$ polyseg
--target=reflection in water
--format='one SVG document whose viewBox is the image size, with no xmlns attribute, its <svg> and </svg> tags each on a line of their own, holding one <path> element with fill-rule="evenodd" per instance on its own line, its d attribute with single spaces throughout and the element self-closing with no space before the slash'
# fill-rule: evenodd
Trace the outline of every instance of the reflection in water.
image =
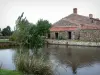
<svg viewBox="0 0 100 75">
<path fill-rule="evenodd" d="M 67 60 L 71 66 L 72 68 L 73 74 L 76 74 L 77 72 L 77 63 L 73 61 L 75 60 Z M 66 48 L 67 53 L 68 54 L 66 54 L 68 58 L 72 59 L 72 55 L 71 48 L 66 47 L 68 48 Z"/>
<path fill-rule="evenodd" d="M 53 45 L 49 45 L 48 49 L 47 50 L 52 54 L 49 56 L 53 56 L 50 60 L 56 61 L 55 62 L 55 64 L 60 63 L 60 67 L 61 65 L 65 65 L 66 66 L 67 64 L 67 68 L 71 68 L 72 69 L 72 73 L 74 73 L 69 75 L 77 74 L 78 75 L 78 74 L 78 70 L 82 68 L 87 68 L 87 67 L 91 68 L 89 67 L 93 68 L 93 64 L 94 65 L 100 62 L 100 48 L 92 47 L 84 47 L 70 46 L 69 47 L 63 46 L 59 46 L 59 49 L 58 47 Z M 61 73 L 61 75 L 66 75 L 66 73 L 64 74 L 65 73 Z M 92 72 L 90 70 L 87 71 Z M 61 72 L 61 70 L 58 71 Z M 79 75 L 83 75 L 81 74 L 79 74 Z M 93 75 L 92 73 L 91 75 Z M 99 75 L 98 73 L 97 75 Z M 99 66 L 100 68 L 100 65 Z M 99 72 L 100 74 L 100 71 Z"/>
<path fill-rule="evenodd" d="M 46 45 L 41 51 L 40 49 L 40 53 L 44 55 L 45 56 L 45 60 L 50 60 L 50 62 L 51 62 L 53 66 L 53 70 L 55 73 L 55 75 L 100 75 L 100 48 L 94 47 L 88 47 L 72 46 L 56 45 Z M 3 67 L 1 68 L 11 69 L 15 69 L 15 66 L 12 59 L 13 59 L 13 55 L 15 55 L 15 52 L 20 53 L 20 50 L 19 48 L 15 49 L 6 49 L 2 50 L 1 48 L 0 53 L 0 64 L 1 62 L 3 63 Z M 25 53 L 26 52 L 29 50 L 25 49 L 24 50 Z M 30 54 L 32 53 L 30 50 Z M 21 51 L 22 54 L 23 52 L 23 51 Z M 42 51 L 43 49 L 43 53 Z"/>
</svg>

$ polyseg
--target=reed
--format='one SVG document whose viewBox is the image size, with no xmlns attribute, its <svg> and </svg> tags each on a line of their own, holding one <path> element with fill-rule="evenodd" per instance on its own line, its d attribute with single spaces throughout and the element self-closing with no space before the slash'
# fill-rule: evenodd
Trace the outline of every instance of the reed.
<svg viewBox="0 0 100 75">
<path fill-rule="evenodd" d="M 25 74 L 26 74 L 30 75 L 28 74 L 33 75 L 52 75 L 53 74 L 51 68 L 50 64 L 48 63 L 50 62 L 44 61 L 44 59 L 42 57 L 38 58 L 37 57 L 32 55 L 33 56 L 29 56 L 28 54 L 21 54 L 17 56 L 15 60 L 17 68 L 17 70 Z"/>
</svg>

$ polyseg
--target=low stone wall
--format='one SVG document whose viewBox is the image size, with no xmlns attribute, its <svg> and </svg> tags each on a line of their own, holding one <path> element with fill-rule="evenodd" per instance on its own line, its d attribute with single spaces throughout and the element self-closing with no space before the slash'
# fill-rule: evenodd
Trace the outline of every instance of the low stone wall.
<svg viewBox="0 0 100 75">
<path fill-rule="evenodd" d="M 0 36 L 0 39 L 9 39 L 11 37 L 9 36 Z"/>
<path fill-rule="evenodd" d="M 100 42 L 89 42 L 77 41 L 71 40 L 73 41 L 69 40 L 58 40 L 46 39 L 46 41 L 50 44 L 57 44 L 68 45 L 81 46 L 95 46 L 99 47 L 100 46 Z"/>
<path fill-rule="evenodd" d="M 18 46 L 18 44 L 11 42 L 0 42 L 0 48 L 6 48 L 14 46 Z"/>
</svg>

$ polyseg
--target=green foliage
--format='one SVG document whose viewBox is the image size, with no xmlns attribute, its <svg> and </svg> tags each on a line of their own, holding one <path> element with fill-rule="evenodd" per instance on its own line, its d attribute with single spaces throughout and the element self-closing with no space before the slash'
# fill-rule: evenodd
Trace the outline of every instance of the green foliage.
<svg viewBox="0 0 100 75">
<path fill-rule="evenodd" d="M 7 27 L 3 29 L 1 33 L 2 33 L 3 36 L 10 36 L 12 34 L 10 26 L 7 26 Z"/>
<path fill-rule="evenodd" d="M 46 20 L 41 19 L 37 22 L 37 26 L 38 34 L 41 35 L 46 35 L 44 34 L 49 33 L 49 28 L 51 27 L 51 23 L 50 23 Z"/>
<path fill-rule="evenodd" d="M 32 46 L 37 49 L 39 47 L 40 48 L 43 44 L 44 42 L 42 38 L 38 33 L 37 28 L 36 26 L 32 26 L 32 27 L 29 32 L 31 35 L 31 36 L 29 40 L 31 40 L 29 41 L 33 43 L 30 43 L 30 47 L 32 47 Z"/>
<path fill-rule="evenodd" d="M 44 42 L 44 40 L 42 36 L 49 32 L 49 29 L 51 24 L 46 20 L 44 20 L 40 19 L 37 23 L 36 25 L 35 25 L 31 23 L 29 23 L 29 21 L 25 18 L 27 17 L 23 18 L 24 13 L 22 13 L 21 16 L 19 16 L 16 22 L 16 27 L 15 32 L 14 30 L 12 37 L 11 35 L 11 40 L 14 40 L 22 46 L 24 46 L 32 49 L 33 47 L 35 51 L 36 50 L 41 47 L 43 46 Z"/>
</svg>

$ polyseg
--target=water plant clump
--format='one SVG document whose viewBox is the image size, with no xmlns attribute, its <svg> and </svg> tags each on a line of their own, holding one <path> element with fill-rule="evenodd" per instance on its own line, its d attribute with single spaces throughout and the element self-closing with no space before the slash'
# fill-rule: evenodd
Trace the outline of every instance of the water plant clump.
<svg viewBox="0 0 100 75">
<path fill-rule="evenodd" d="M 17 56 L 15 60 L 16 64 L 17 70 L 25 74 L 26 74 L 30 75 L 28 74 L 35 75 L 52 75 L 53 74 L 51 68 L 50 64 L 48 63 L 50 62 L 44 61 L 44 59 L 40 57 L 40 58 L 35 57 L 37 56 L 30 56 L 27 54 L 22 54 L 18 56 Z"/>
</svg>

